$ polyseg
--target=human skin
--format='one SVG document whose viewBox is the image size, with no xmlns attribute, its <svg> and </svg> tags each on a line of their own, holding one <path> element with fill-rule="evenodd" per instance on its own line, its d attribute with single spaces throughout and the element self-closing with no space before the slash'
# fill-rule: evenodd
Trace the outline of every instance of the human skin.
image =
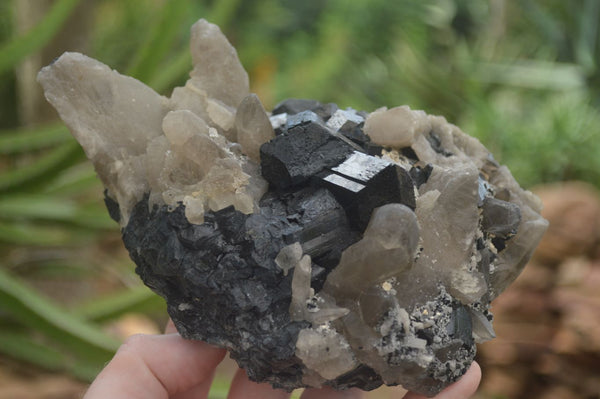
<svg viewBox="0 0 600 399">
<path fill-rule="evenodd" d="M 92 383 L 83 399 L 139 399 L 206 399 L 217 367 L 227 352 L 223 349 L 214 347 L 201 341 L 186 340 L 176 333 L 173 325 L 170 321 L 164 335 L 135 335 L 127 339 L 110 362 Z M 244 371 L 240 368 L 233 378 L 227 399 L 285 399 L 290 397 L 290 393 L 273 388 L 268 384 L 260 384 L 250 381 Z M 481 371 L 478 363 L 473 363 L 470 369 L 460 380 L 437 395 L 432 399 L 467 399 L 477 390 L 481 377 Z M 339 392 L 325 387 L 324 389 L 305 389 L 300 399 L 319 399 L 364 398 L 364 392 L 355 388 Z M 402 399 L 422 399 L 424 396 L 409 392 Z"/>
</svg>

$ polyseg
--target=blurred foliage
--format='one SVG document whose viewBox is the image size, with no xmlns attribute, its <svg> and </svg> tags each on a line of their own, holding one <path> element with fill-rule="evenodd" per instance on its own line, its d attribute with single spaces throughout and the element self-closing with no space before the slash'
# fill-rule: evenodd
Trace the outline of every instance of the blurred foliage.
<svg viewBox="0 0 600 399">
<path fill-rule="evenodd" d="M 524 0 L 515 3 L 504 0 L 473 1 L 465 0 L 193 0 L 56 0 L 35 27 L 18 35 L 13 10 L 18 0 L 0 1 L 0 234 L 0 352 L 54 370 L 65 370 L 89 380 L 110 356 L 118 343 L 103 332 L 102 326 L 128 312 L 156 313 L 165 310 L 162 301 L 139 283 L 118 239 L 117 226 L 109 219 L 101 201 L 102 188 L 85 157 L 64 126 L 56 121 L 34 125 L 19 115 L 18 73 L 24 60 L 46 50 L 59 33 L 68 28 L 76 7 L 91 7 L 93 16 L 86 33 L 88 54 L 122 72 L 134 76 L 164 94 L 185 81 L 191 61 L 188 51 L 190 25 L 201 16 L 219 25 L 236 47 L 251 77 L 252 87 L 268 108 L 286 97 L 308 97 L 370 111 L 378 107 L 404 104 L 441 115 L 483 141 L 499 160 L 509 166 L 523 186 L 576 178 L 600 186 L 600 81 L 598 28 L 600 1 Z M 88 295 L 72 292 L 72 299 L 48 300 L 53 290 L 34 288 L 33 283 L 52 279 L 90 285 Z M 107 292 L 88 281 L 110 282 Z M 52 49 L 68 50 L 54 43 Z"/>
</svg>

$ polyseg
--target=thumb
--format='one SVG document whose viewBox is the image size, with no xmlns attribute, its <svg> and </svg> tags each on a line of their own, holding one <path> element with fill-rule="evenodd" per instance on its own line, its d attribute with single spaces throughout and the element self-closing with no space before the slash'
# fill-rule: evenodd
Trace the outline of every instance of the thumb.
<svg viewBox="0 0 600 399">
<path fill-rule="evenodd" d="M 162 398 L 166 399 L 178 393 L 186 391 L 212 377 L 213 370 L 218 365 L 225 355 L 225 350 L 213 347 L 203 342 L 185 340 L 177 334 L 167 335 L 135 335 L 129 338 L 120 348 L 112 360 L 98 376 L 90 387 L 83 399 L 125 398 L 136 399 L 155 399 Z"/>
</svg>

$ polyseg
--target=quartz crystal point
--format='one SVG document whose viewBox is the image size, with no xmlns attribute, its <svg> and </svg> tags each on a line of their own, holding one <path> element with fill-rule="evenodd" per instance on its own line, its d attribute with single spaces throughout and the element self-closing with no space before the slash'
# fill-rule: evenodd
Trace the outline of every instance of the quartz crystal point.
<svg viewBox="0 0 600 399">
<path fill-rule="evenodd" d="M 519 275 L 548 225 L 540 215 L 541 203 L 533 194 L 520 188 L 506 167 L 500 166 L 482 144 L 442 118 L 404 106 L 367 113 L 303 99 L 285 100 L 268 115 L 256 95 L 249 93 L 248 78 L 232 46 L 216 26 L 202 20 L 193 25 L 191 47 L 194 67 L 185 86 L 174 89 L 170 98 L 160 96 L 147 86 L 81 54 L 66 53 L 38 74 L 48 101 L 55 107 L 92 162 L 106 188 L 105 201 L 111 216 L 121 224 L 124 243 L 137 266 L 136 271 L 148 286 L 166 299 L 169 313 L 182 336 L 227 348 L 251 379 L 289 390 L 302 386 L 373 389 L 383 384 L 398 385 L 431 397 L 466 373 L 475 355 L 475 343 L 495 338 L 489 304 Z"/>
<path fill-rule="evenodd" d="M 148 195 L 150 207 L 165 204 L 174 208 L 181 203 L 186 205 L 186 215 L 191 222 L 202 223 L 205 210 L 217 211 L 230 205 L 247 214 L 252 212 L 267 187 L 257 168 L 258 140 L 269 140 L 273 135 L 268 119 L 257 97 L 249 94 L 247 74 L 237 58 L 237 54 L 217 26 L 200 19 L 192 28 L 191 48 L 194 68 L 185 87 L 175 89 L 170 99 L 159 95 L 139 81 L 122 75 L 99 62 L 77 53 L 66 53 L 40 72 L 38 78 L 44 89 L 46 98 L 57 110 L 94 165 L 107 190 L 107 196 L 119 205 L 121 227 L 127 225 L 132 207 Z M 227 139 L 236 137 L 236 107 L 241 104 L 242 114 L 238 117 L 245 135 L 242 151 L 252 158 L 243 157 L 237 150 L 238 144 Z"/>
</svg>

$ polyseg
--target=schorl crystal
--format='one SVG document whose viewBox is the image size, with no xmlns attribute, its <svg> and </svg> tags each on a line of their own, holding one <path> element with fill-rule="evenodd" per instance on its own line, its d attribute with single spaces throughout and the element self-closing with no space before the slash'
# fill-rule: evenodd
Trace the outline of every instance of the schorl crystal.
<svg viewBox="0 0 600 399">
<path fill-rule="evenodd" d="M 227 348 L 251 379 L 288 390 L 300 387 L 375 388 L 383 384 L 398 385 L 431 397 L 465 374 L 475 355 L 475 344 L 495 337 L 488 305 L 518 276 L 547 227 L 538 198 L 519 187 L 506 167 L 500 166 L 482 144 L 442 118 L 403 107 L 379 109 L 370 114 L 312 100 L 288 99 L 267 114 L 256 95 L 249 93 L 248 78 L 232 46 L 216 26 L 202 20 L 192 27 L 193 70 L 185 87 L 176 88 L 170 98 L 160 96 L 139 81 L 121 75 L 97 61 L 75 53 L 66 53 L 38 74 L 46 96 L 84 148 L 105 186 L 105 201 L 111 217 L 120 222 L 124 242 L 144 283 L 167 300 L 168 312 L 182 336 Z"/>
</svg>

